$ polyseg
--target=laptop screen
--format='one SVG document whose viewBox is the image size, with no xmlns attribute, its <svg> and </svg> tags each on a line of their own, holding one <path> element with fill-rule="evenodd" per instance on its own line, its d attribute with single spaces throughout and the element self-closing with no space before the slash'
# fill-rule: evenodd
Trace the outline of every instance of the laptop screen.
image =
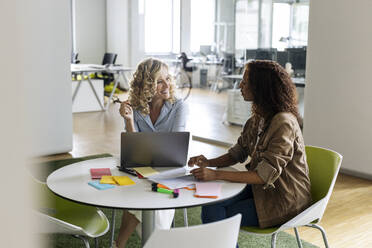
<svg viewBox="0 0 372 248">
<path fill-rule="evenodd" d="M 146 166 L 157 167 L 182 167 L 186 165 L 189 144 L 190 132 L 139 132 L 129 133 L 123 132 L 121 135 L 121 167 L 129 168 Z"/>
</svg>

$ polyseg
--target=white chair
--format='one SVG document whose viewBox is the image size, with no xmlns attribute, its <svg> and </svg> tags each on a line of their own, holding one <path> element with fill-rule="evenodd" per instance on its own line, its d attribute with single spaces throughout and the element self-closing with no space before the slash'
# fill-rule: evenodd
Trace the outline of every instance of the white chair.
<svg viewBox="0 0 372 248">
<path fill-rule="evenodd" d="M 191 248 L 189 247 L 198 248 L 212 247 L 215 248 L 232 248 L 236 247 L 240 226 L 241 218 L 241 214 L 237 214 L 237 215 L 221 221 L 195 226 L 174 228 L 167 230 L 159 229 L 155 229 L 143 248 L 155 248 L 159 247 L 164 248 Z"/>
</svg>

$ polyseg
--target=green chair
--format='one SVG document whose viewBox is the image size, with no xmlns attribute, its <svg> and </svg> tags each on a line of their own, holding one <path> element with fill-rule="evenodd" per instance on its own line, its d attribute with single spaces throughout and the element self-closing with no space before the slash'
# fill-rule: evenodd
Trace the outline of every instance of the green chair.
<svg viewBox="0 0 372 248">
<path fill-rule="evenodd" d="M 109 221 L 102 211 L 95 207 L 76 203 L 62 198 L 56 195 L 48 189 L 45 183 L 32 179 L 33 183 L 34 191 L 37 197 L 34 202 L 34 213 L 40 225 L 40 230 L 37 232 L 46 234 L 55 233 L 70 234 L 77 238 L 81 239 L 84 243 L 85 247 L 89 248 L 89 243 L 87 238 L 95 238 L 95 246 L 98 247 L 98 240 L 97 238 L 105 234 L 109 229 Z"/>
<path fill-rule="evenodd" d="M 339 170 L 342 160 L 342 155 L 334 151 L 323 148 L 311 146 L 305 146 L 306 151 L 307 161 L 309 168 L 309 175 L 311 183 L 311 192 L 313 204 L 302 212 L 287 222 L 277 227 L 261 229 L 261 228 L 250 226 L 241 227 L 242 230 L 252 234 L 265 235 L 271 235 L 271 247 L 276 248 L 276 238 L 278 233 L 284 230 L 293 228 L 295 232 L 298 247 L 302 248 L 302 244 L 298 232 L 297 227 L 305 226 L 315 228 L 321 231 L 325 247 L 329 247 L 325 231 L 321 226 L 317 225 L 320 221 L 323 215 L 332 192 Z"/>
</svg>

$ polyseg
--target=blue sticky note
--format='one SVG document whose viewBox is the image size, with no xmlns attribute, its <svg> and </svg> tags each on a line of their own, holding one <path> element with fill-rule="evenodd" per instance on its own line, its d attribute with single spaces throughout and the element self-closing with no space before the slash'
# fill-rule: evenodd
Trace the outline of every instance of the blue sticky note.
<svg viewBox="0 0 372 248">
<path fill-rule="evenodd" d="M 92 181 L 88 182 L 88 184 L 96 188 L 96 189 L 103 190 L 112 188 L 116 187 L 114 185 L 106 184 L 100 184 L 99 181 Z"/>
</svg>

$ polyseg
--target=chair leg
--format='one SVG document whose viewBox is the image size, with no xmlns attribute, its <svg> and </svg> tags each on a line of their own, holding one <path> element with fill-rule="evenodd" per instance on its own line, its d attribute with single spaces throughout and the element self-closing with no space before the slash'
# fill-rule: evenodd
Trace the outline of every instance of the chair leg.
<svg viewBox="0 0 372 248">
<path fill-rule="evenodd" d="M 88 242 L 87 238 L 84 237 L 79 235 L 73 235 L 74 237 L 79 239 L 83 241 L 86 248 L 90 248 L 89 242 Z"/>
<path fill-rule="evenodd" d="M 114 239 L 115 223 L 115 209 L 112 209 L 112 224 L 111 222 L 112 227 L 111 234 L 111 238 L 110 247 L 112 248 L 113 246 Z"/>
<path fill-rule="evenodd" d="M 326 248 L 329 248 L 329 246 L 326 235 L 325 231 L 321 226 L 314 224 L 309 224 L 305 226 L 315 228 L 321 231 L 324 243 Z"/>
<path fill-rule="evenodd" d="M 99 247 L 98 238 L 94 238 L 95 244 L 95 248 L 98 248 Z"/>
<path fill-rule="evenodd" d="M 174 228 L 176 227 L 175 222 L 175 218 L 174 216 L 171 226 Z"/>
<path fill-rule="evenodd" d="M 277 234 L 279 233 L 273 233 L 272 235 L 271 244 L 271 248 L 276 248 L 276 242 Z"/>
<path fill-rule="evenodd" d="M 187 209 L 185 208 L 183 209 L 184 217 L 184 223 L 185 227 L 188 227 L 188 222 Z"/>
<path fill-rule="evenodd" d="M 297 243 L 299 248 L 303 248 L 299 235 L 298 230 L 295 226 L 294 229 L 296 237 Z"/>
</svg>

